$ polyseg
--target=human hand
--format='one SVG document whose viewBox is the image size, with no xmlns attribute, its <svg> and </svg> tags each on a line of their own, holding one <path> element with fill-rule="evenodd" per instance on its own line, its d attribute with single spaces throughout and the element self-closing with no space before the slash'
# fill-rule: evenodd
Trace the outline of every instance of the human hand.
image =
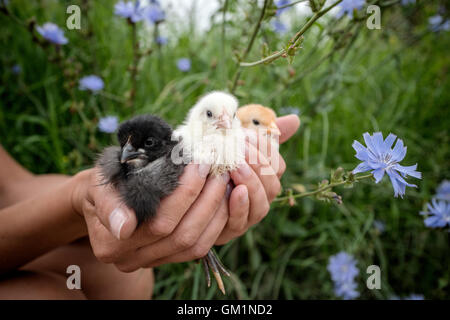
<svg viewBox="0 0 450 320">
<path fill-rule="evenodd" d="M 281 185 L 279 180 L 283 174 L 286 168 L 286 164 L 280 154 L 276 150 L 273 154 L 265 152 L 267 150 L 272 150 L 269 144 L 266 149 L 262 151 L 257 140 L 251 138 L 246 151 L 246 163 L 230 174 L 235 186 L 230 195 L 229 204 L 229 217 L 226 225 L 215 243 L 221 245 L 245 233 L 250 227 L 259 222 L 266 216 L 270 208 L 270 204 L 280 191 Z M 279 142 L 282 143 L 288 140 L 298 129 L 300 125 L 300 119 L 295 115 L 289 115 L 283 117 L 277 118 L 276 123 L 281 132 Z M 255 163 L 249 163 L 249 157 L 251 154 L 257 156 Z"/>
<path fill-rule="evenodd" d="M 209 170 L 209 166 L 190 165 L 186 166 L 183 174 L 180 178 L 180 185 L 172 194 L 162 200 L 156 216 L 148 221 L 143 223 L 136 229 L 137 222 L 134 212 L 123 204 L 118 194 L 112 186 L 102 184 L 99 168 L 90 169 L 78 174 L 79 186 L 74 196 L 73 205 L 77 212 L 84 216 L 86 223 L 93 252 L 100 261 L 107 263 L 114 263 L 121 271 L 130 272 L 142 267 L 152 267 L 166 263 L 188 261 L 197 259 L 205 256 L 214 243 L 227 222 L 228 216 L 228 204 L 225 193 L 229 178 L 228 174 L 218 177 L 206 177 Z"/>
</svg>

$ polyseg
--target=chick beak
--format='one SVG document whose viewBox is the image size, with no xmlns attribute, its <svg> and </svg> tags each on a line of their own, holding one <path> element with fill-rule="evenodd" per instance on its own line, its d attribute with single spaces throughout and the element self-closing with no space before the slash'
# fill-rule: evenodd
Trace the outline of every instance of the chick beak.
<svg viewBox="0 0 450 320">
<path fill-rule="evenodd" d="M 231 129 L 231 126 L 232 122 L 230 116 L 225 112 L 219 116 L 217 123 L 216 121 L 216 126 L 219 128 L 227 129 Z"/>
<path fill-rule="evenodd" d="M 280 136 L 281 134 L 281 133 L 278 127 L 274 121 L 272 121 L 269 126 L 268 129 L 268 133 L 272 135 Z"/>
<path fill-rule="evenodd" d="M 122 149 L 121 157 L 120 161 L 122 164 L 127 162 L 128 161 L 136 158 L 143 153 L 136 151 L 136 150 L 131 144 L 129 140 L 128 141 Z"/>
</svg>

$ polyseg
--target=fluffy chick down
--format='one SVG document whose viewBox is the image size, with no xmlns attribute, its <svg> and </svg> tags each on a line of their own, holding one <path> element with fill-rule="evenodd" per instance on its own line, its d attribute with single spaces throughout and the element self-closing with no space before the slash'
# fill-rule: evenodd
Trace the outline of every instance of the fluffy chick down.
<svg viewBox="0 0 450 320">
<path fill-rule="evenodd" d="M 219 175 L 237 169 L 241 164 L 245 162 L 245 135 L 240 122 L 236 114 L 238 106 L 238 101 L 233 95 L 219 91 L 214 91 L 201 97 L 195 105 L 190 110 L 184 123 L 175 130 L 174 134 L 176 138 L 181 138 L 183 145 L 183 155 L 187 157 L 189 161 L 198 164 L 211 164 L 210 174 Z"/>
</svg>

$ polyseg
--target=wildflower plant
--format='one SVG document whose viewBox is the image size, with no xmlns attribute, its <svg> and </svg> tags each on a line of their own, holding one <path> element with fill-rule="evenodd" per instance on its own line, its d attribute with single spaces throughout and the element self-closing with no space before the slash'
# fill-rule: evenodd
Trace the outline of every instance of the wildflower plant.
<svg viewBox="0 0 450 320">
<path fill-rule="evenodd" d="M 165 17 L 165 13 L 158 1 L 152 1 L 148 2 L 139 0 L 122 1 L 122 0 L 116 3 L 114 7 L 114 12 L 118 17 L 126 18 L 131 28 L 131 34 L 133 53 L 133 59 L 129 68 L 131 81 L 131 87 L 127 95 L 127 105 L 130 107 L 134 105 L 137 92 L 137 87 L 138 67 L 143 57 L 148 56 L 154 51 L 151 48 L 143 52 L 138 37 L 137 23 L 143 21 L 154 25 L 154 44 L 156 48 L 167 43 L 167 39 L 159 35 L 158 25 L 164 21 Z"/>
<path fill-rule="evenodd" d="M 221 248 L 227 264 L 245 261 L 237 270 L 248 276 L 230 286 L 230 297 L 249 298 L 337 298 L 348 299 L 380 297 L 363 287 L 363 266 L 398 258 L 397 251 L 418 259 L 413 269 L 389 265 L 389 277 L 402 285 L 403 297 L 411 292 L 433 293 L 440 298 L 448 298 L 449 273 L 435 264 L 428 270 L 440 270 L 436 282 L 427 289 L 407 287 L 426 257 L 421 252 L 426 252 L 435 260 L 447 258 L 437 250 L 449 248 L 442 237 L 449 228 L 450 183 L 444 180 L 433 195 L 425 196 L 432 178 L 443 179 L 446 173 L 446 130 L 429 119 L 445 117 L 446 62 L 441 52 L 448 42 L 448 14 L 440 6 L 421 1 L 307 0 L 218 1 L 219 8 L 203 31 L 193 28 L 196 22 L 176 20 L 174 14 L 163 0 L 121 0 L 106 4 L 99 1 L 83 1 L 83 27 L 81 31 L 66 31 L 62 17 L 49 9 L 44 15 L 33 2 L 22 2 L 24 10 L 14 1 L 0 1 L 0 16 L 6 27 L 1 30 L 6 53 L 0 55 L 5 66 L 0 93 L 0 125 L 3 135 L 2 144 L 25 164 L 38 172 L 58 171 L 70 175 L 92 164 L 97 153 L 114 139 L 119 122 L 137 113 L 155 113 L 176 126 L 199 96 L 208 91 L 226 89 L 237 96 L 241 103 L 266 103 L 280 115 L 298 114 L 303 122 L 299 133 L 279 148 L 288 168 L 281 181 L 282 190 L 265 221 L 238 240 Z M 167 277 L 167 284 L 157 285 L 155 296 L 166 298 L 197 298 L 208 292 L 199 283 L 196 269 L 182 270 L 176 264 L 156 269 L 160 278 Z M 382 31 L 367 31 L 365 25 L 368 4 L 380 5 L 383 16 Z M 432 40 L 441 50 L 420 50 L 420 63 L 407 45 Z M 378 47 L 372 40 L 388 33 L 389 43 Z M 415 250 L 422 239 L 419 253 L 411 254 L 405 247 Z M 392 289 L 383 289 L 380 296 L 389 297 Z M 53 1 L 52 6 L 62 13 L 61 3 Z M 440 148 L 429 147 L 441 136 Z M 9 56 L 9 50 L 24 55 L 19 58 Z M 173 286 L 181 278 L 192 283 Z M 407 37 L 396 35 L 402 29 L 408 29 Z M 47 155 L 36 167 L 36 157 Z M 388 22 L 394 20 L 400 28 L 394 29 Z M 13 136 L 21 137 L 22 143 L 16 145 Z M 416 100 L 427 101 L 427 106 L 418 105 Z M 432 86 L 425 85 L 429 77 L 434 81 Z M 294 14 L 299 6 L 303 8 L 302 14 Z M 181 23 L 190 25 L 182 32 Z M 415 9 L 414 20 L 408 16 Z M 92 17 L 103 19 L 99 24 Z M 419 159 L 421 152 L 428 156 Z M 388 250 L 382 245 L 389 242 Z"/>
<path fill-rule="evenodd" d="M 424 222 L 427 227 L 434 228 L 439 228 L 450 227 L 450 202 L 443 200 L 433 199 L 431 204 L 427 204 L 428 211 L 422 211 L 421 214 L 427 216 Z"/>
<path fill-rule="evenodd" d="M 353 188 L 353 184 L 364 179 L 373 179 L 375 183 L 379 183 L 386 173 L 389 177 L 394 191 L 394 196 L 403 198 L 406 191 L 406 187 L 418 187 L 409 183 L 404 179 L 410 176 L 421 179 L 422 175 L 417 170 L 417 164 L 410 166 L 403 166 L 398 163 L 405 158 L 407 149 L 404 145 L 402 140 L 398 139 L 394 147 L 392 148 L 397 136 L 391 133 L 384 140 L 381 132 L 377 132 L 372 135 L 368 133 L 363 134 L 366 146 L 355 140 L 352 146 L 356 152 L 355 157 L 362 162 L 351 171 L 345 172 L 343 168 L 339 168 L 331 173 L 330 181 L 326 180 L 321 181 L 316 190 L 283 197 L 276 199 L 279 201 L 285 201 L 291 198 L 297 198 L 309 196 L 314 196 L 320 200 L 333 201 L 341 204 L 342 198 L 332 191 L 332 188 L 342 185 Z M 370 174 L 356 176 L 356 174 L 370 171 Z"/>
<path fill-rule="evenodd" d="M 50 22 L 47 22 L 41 26 L 37 26 L 36 29 L 39 34 L 46 40 L 54 44 L 59 45 L 64 45 L 68 43 L 68 39 L 64 36 L 64 31 L 55 24 Z"/>
<path fill-rule="evenodd" d="M 450 201 L 450 182 L 449 180 L 445 180 L 441 182 L 441 184 L 437 187 L 435 198 L 442 200 Z"/>
<path fill-rule="evenodd" d="M 98 125 L 99 132 L 100 131 L 104 133 L 113 133 L 117 130 L 119 125 L 119 121 L 117 116 L 108 116 L 100 118 Z"/>
<path fill-rule="evenodd" d="M 338 6 L 339 11 L 336 15 L 337 18 L 339 18 L 343 16 L 343 15 L 347 15 L 349 18 L 353 17 L 354 12 L 362 9 L 365 4 L 366 0 L 343 0 Z"/>
<path fill-rule="evenodd" d="M 426 204 L 428 210 L 419 212 L 421 215 L 425 216 L 424 225 L 430 228 L 444 228 L 448 227 L 448 231 L 450 231 L 450 183 L 448 180 L 444 180 L 438 187 L 436 191 L 436 195 L 432 198 L 431 203 Z"/>
<path fill-rule="evenodd" d="M 335 295 L 342 298 L 346 300 L 358 298 L 360 294 L 357 290 L 357 284 L 355 280 L 359 273 L 359 269 L 357 267 L 357 262 L 355 258 L 350 254 L 346 252 L 339 252 L 339 253 L 329 258 L 329 262 L 327 268 L 329 272 L 334 283 L 334 289 Z"/>
<path fill-rule="evenodd" d="M 191 68 L 191 63 L 190 59 L 186 58 L 181 58 L 177 60 L 177 67 L 180 71 L 184 72 L 188 72 Z"/>
<path fill-rule="evenodd" d="M 94 93 L 96 93 L 104 88 L 104 84 L 103 80 L 99 77 L 95 75 L 90 75 L 84 77 L 80 79 L 79 88 L 81 90 L 88 90 Z"/>
</svg>

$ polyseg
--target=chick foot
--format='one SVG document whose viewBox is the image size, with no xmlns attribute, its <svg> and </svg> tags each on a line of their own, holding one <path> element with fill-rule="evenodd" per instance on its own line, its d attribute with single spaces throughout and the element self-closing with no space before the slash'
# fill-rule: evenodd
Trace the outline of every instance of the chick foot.
<svg viewBox="0 0 450 320">
<path fill-rule="evenodd" d="M 209 288 L 211 285 L 211 280 L 210 273 L 209 269 L 211 269 L 219 288 L 224 295 L 226 294 L 225 287 L 222 279 L 221 274 L 228 276 L 232 274 L 225 268 L 215 253 L 211 249 L 206 256 L 201 259 L 207 282 Z"/>
</svg>

